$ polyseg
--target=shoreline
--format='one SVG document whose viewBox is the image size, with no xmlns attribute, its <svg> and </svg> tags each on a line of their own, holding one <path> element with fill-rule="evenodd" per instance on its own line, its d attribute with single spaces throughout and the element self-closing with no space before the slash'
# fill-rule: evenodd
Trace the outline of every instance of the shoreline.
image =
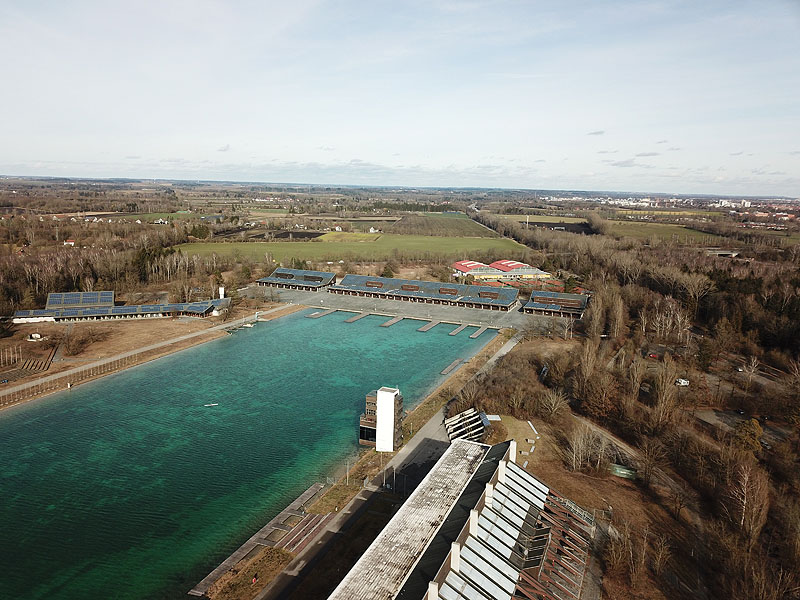
<svg viewBox="0 0 800 600">
<path fill-rule="evenodd" d="M 277 306 L 267 310 L 256 310 L 249 314 L 234 320 L 214 325 L 204 330 L 184 335 L 149 346 L 144 346 L 113 356 L 89 362 L 84 365 L 42 377 L 11 388 L 0 398 L 0 414 L 10 410 L 90 382 L 99 380 L 106 376 L 147 364 L 153 361 L 224 337 L 228 328 L 237 328 L 246 322 L 271 321 L 307 309 L 306 305 L 289 304 Z M 22 393 L 27 389 L 36 389 L 42 386 L 46 386 L 32 394 L 9 402 L 3 401 L 6 396 Z M 74 381 L 61 381 L 80 374 L 85 374 L 88 369 L 89 375 Z"/>
<path fill-rule="evenodd" d="M 351 505 L 358 500 L 361 492 L 372 493 L 372 485 L 366 488 L 348 488 L 346 499 L 328 497 L 333 490 L 340 490 L 348 474 L 353 482 L 360 478 L 360 474 L 354 474 L 361 468 L 367 467 L 369 480 L 373 483 L 382 471 L 372 472 L 376 465 L 372 465 L 378 455 L 374 450 L 365 448 L 365 452 L 357 459 L 348 472 L 321 493 L 307 508 L 307 514 L 318 514 L 328 520 L 333 519 L 330 524 L 312 534 L 302 549 L 292 556 L 290 562 L 270 580 L 266 580 L 254 598 L 270 597 L 276 592 L 274 584 L 279 581 L 283 573 L 298 568 L 298 560 L 304 565 L 307 561 L 306 552 L 318 547 L 320 541 L 332 528 L 337 529 L 336 519 L 349 517 Z M 501 354 L 510 341 L 515 339 L 514 335 L 504 333 L 505 329 L 497 329 L 495 337 L 486 343 L 457 369 L 447 375 L 438 385 L 434 384 L 419 403 L 409 412 L 403 422 L 404 431 L 409 423 L 417 422 L 421 424 L 408 439 L 404 439 L 403 446 L 391 455 L 385 463 L 383 468 L 388 469 L 391 461 L 422 431 L 424 424 L 436 419 L 450 398 L 441 399 L 442 390 L 455 387 L 460 389 L 487 365 Z M 192 589 L 188 595 L 198 595 L 199 588 L 210 597 L 216 600 L 224 600 L 225 596 L 214 591 L 214 585 L 239 569 L 244 574 L 247 565 L 257 562 L 260 556 L 273 547 L 265 545 L 254 554 L 251 546 L 245 554 L 240 551 L 254 538 L 250 538 Z M 238 554 L 240 559 L 232 564 L 231 559 Z M 329 511 L 319 508 L 330 508 L 334 503 L 336 508 Z M 293 528 L 283 535 L 290 536 Z M 222 567 L 227 564 L 229 568 L 223 571 Z M 211 577 L 216 573 L 216 578 Z"/>
</svg>

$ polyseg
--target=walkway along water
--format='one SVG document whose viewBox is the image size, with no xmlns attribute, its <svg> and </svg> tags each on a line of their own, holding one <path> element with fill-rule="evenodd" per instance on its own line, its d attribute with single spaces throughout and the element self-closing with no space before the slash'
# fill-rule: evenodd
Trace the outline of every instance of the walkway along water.
<svg viewBox="0 0 800 600">
<path fill-rule="evenodd" d="M 52 375 L 46 376 L 34 381 L 12 387 L 3 391 L 0 395 L 0 407 L 12 405 L 21 401 L 62 390 L 74 386 L 83 381 L 149 361 L 159 357 L 148 358 L 142 361 L 137 360 L 142 355 L 190 339 L 206 335 L 211 332 L 232 328 L 248 322 L 253 322 L 261 316 L 287 309 L 291 304 L 281 306 L 233 321 L 223 323 L 201 331 L 195 332 L 157 343 L 153 344 Z"/>
</svg>

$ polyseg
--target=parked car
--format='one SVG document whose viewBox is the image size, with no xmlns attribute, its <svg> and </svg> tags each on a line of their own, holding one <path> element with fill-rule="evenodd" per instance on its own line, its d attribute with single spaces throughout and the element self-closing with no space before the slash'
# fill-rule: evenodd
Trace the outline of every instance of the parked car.
<svg viewBox="0 0 800 600">
<path fill-rule="evenodd" d="M 687 379 L 679 378 L 675 380 L 675 385 L 679 387 L 687 387 L 689 386 L 689 382 Z"/>
</svg>

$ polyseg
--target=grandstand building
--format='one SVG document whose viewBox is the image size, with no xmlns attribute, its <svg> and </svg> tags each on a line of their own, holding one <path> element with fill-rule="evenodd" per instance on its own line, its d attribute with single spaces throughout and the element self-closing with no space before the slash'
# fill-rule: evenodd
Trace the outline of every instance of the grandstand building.
<svg viewBox="0 0 800 600">
<path fill-rule="evenodd" d="M 530 314 L 542 314 L 556 316 L 569 317 L 579 319 L 583 317 L 589 298 L 589 296 L 584 294 L 574 294 L 544 291 L 534 291 L 531 295 L 530 299 L 523 307 L 523 312 Z"/>
<path fill-rule="evenodd" d="M 558 494 L 516 464 L 517 445 L 513 440 L 492 446 L 457 438 L 332 593 L 328 600 L 455 600 L 518 599 L 577 600 L 581 594 L 594 528 L 593 515 Z"/>
<path fill-rule="evenodd" d="M 336 277 L 334 273 L 308 270 L 301 270 L 282 268 L 278 268 L 269 276 L 257 280 L 258 286 L 269 286 L 286 289 L 296 289 L 310 291 L 317 291 L 336 282 Z"/>
<path fill-rule="evenodd" d="M 452 264 L 456 278 L 470 276 L 477 281 L 518 281 L 550 279 L 551 274 L 521 262 L 510 260 L 499 260 L 487 265 L 476 261 L 464 260 Z"/>
<path fill-rule="evenodd" d="M 518 290 L 508 288 L 488 289 L 484 286 L 399 279 L 347 274 L 339 284 L 332 285 L 327 288 L 330 293 L 367 297 L 463 307 L 507 311 L 517 305 Z"/>
<path fill-rule="evenodd" d="M 231 300 L 227 298 L 187 303 L 114 306 L 114 291 L 103 291 L 99 292 L 86 292 L 52 293 L 48 295 L 45 309 L 15 311 L 13 318 L 13 323 L 64 322 L 152 318 L 165 317 L 188 316 L 205 317 L 218 315 L 220 310 L 229 306 Z"/>
</svg>

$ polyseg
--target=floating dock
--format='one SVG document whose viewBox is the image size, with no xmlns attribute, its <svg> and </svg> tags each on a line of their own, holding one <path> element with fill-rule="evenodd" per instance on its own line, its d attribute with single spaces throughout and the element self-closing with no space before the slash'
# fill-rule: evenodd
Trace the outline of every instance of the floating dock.
<svg viewBox="0 0 800 600">
<path fill-rule="evenodd" d="M 450 336 L 454 336 L 457 335 L 470 325 L 464 324 L 462 324 L 456 329 L 449 333 Z"/>
<path fill-rule="evenodd" d="M 439 374 L 446 375 L 455 369 L 462 361 L 462 359 L 456 359 L 447 367 Z"/>
<path fill-rule="evenodd" d="M 470 334 L 470 339 L 475 339 L 485 332 L 488 328 L 487 326 L 482 326 L 484 327 L 479 328 L 476 332 L 471 335 Z"/>
<path fill-rule="evenodd" d="M 430 322 L 424 325 L 416 330 L 422 332 L 426 332 L 433 328 L 441 322 L 439 321 L 430 321 Z"/>
<path fill-rule="evenodd" d="M 367 312 L 357 313 L 356 315 L 345 320 L 346 323 L 350 323 L 358 321 L 358 320 L 363 318 L 369 316 L 370 313 Z"/>
<path fill-rule="evenodd" d="M 405 317 L 402 317 L 398 316 L 382 324 L 381 327 L 389 327 L 401 321 Z"/>
<path fill-rule="evenodd" d="M 337 311 L 337 309 L 327 309 L 329 310 L 324 310 L 320 312 L 316 312 L 309 315 L 306 315 L 307 318 L 314 318 L 314 319 L 329 315 Z"/>
<path fill-rule="evenodd" d="M 277 545 L 274 533 L 276 531 L 291 531 L 293 528 L 283 523 L 292 516 L 296 517 L 307 516 L 305 512 L 305 506 L 313 500 L 325 486 L 318 483 L 310 487 L 286 508 L 248 540 L 192 589 L 187 593 L 191 596 L 202 597 L 219 578 L 260 546 L 266 546 L 273 547 Z"/>
</svg>

